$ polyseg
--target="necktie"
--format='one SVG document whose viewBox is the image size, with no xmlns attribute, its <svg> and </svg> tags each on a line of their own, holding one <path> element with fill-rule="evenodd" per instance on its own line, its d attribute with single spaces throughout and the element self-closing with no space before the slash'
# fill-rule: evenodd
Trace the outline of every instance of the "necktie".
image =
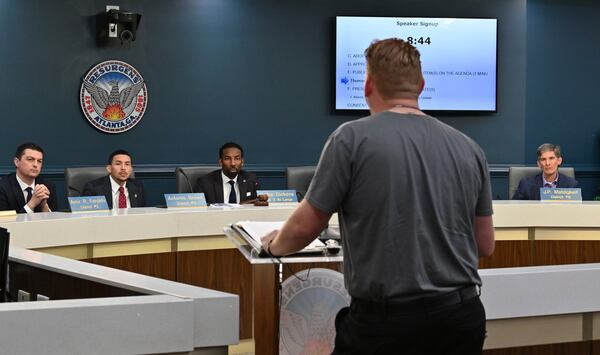
<svg viewBox="0 0 600 355">
<path fill-rule="evenodd" d="M 124 193 L 124 187 L 122 186 L 120 187 L 119 188 L 119 208 L 127 208 L 127 204 L 126 197 Z"/>
<path fill-rule="evenodd" d="M 545 183 L 544 187 L 549 188 L 553 187 L 552 186 L 552 184 L 550 183 Z"/>
<path fill-rule="evenodd" d="M 24 190 L 27 192 L 26 203 L 27 203 L 31 200 L 32 196 L 32 190 L 34 190 L 30 187 L 28 187 Z"/>
<path fill-rule="evenodd" d="M 235 181 L 233 180 L 228 181 L 231 187 L 231 189 L 228 200 L 229 203 L 237 203 L 236 193 L 235 190 L 234 185 L 235 187 Z"/>
</svg>

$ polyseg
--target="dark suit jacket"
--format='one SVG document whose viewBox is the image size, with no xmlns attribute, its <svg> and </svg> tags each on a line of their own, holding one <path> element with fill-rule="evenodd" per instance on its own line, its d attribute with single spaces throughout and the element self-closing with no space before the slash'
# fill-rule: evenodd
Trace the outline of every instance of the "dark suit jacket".
<svg viewBox="0 0 600 355">
<path fill-rule="evenodd" d="M 25 204 L 25 199 L 23 193 L 14 173 L 11 173 L 0 180 L 0 210 L 15 210 L 19 213 L 26 213 L 24 208 Z M 38 176 L 35 180 L 36 184 L 44 184 L 50 191 L 50 196 L 47 202 L 51 211 L 58 211 L 56 191 L 54 184 Z M 34 212 L 41 212 L 40 205 L 34 209 Z"/>
<path fill-rule="evenodd" d="M 194 191 L 199 193 L 204 192 L 207 204 L 220 203 L 224 203 L 223 188 L 223 182 L 221 172 L 221 170 L 216 170 L 199 178 L 196 183 Z M 240 202 L 257 198 L 257 194 L 256 192 L 259 187 L 258 181 L 255 174 L 241 170 L 238 175 L 237 181 L 240 193 Z"/>
<path fill-rule="evenodd" d="M 540 200 L 540 188 L 543 187 L 543 180 L 541 172 L 540 174 L 522 179 L 519 183 L 517 190 L 512 198 L 514 200 Z M 557 188 L 578 188 L 579 186 L 578 182 L 574 179 L 564 175 L 559 174 L 559 177 L 557 183 Z"/>
<path fill-rule="evenodd" d="M 93 180 L 85 184 L 81 196 L 99 196 L 104 195 L 108 205 L 111 210 L 113 201 L 111 184 L 109 174 L 107 176 Z M 126 186 L 128 193 L 131 207 L 145 207 L 145 196 L 142 182 L 132 179 L 128 179 Z"/>
</svg>

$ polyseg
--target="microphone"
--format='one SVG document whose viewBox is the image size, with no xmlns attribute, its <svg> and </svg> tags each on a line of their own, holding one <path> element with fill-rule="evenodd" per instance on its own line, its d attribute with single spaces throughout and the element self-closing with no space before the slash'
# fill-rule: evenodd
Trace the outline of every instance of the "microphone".
<svg viewBox="0 0 600 355">
<path fill-rule="evenodd" d="M 177 171 L 181 173 L 185 179 L 189 187 L 190 191 L 190 192 L 194 193 L 194 190 L 192 186 L 189 178 L 185 172 L 181 167 L 177 167 L 176 170 Z"/>
</svg>

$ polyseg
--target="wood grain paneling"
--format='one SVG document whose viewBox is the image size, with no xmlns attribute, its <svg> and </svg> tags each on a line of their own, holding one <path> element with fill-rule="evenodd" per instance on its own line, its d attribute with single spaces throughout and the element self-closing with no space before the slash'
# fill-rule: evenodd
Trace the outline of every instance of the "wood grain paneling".
<svg viewBox="0 0 600 355">
<path fill-rule="evenodd" d="M 591 355 L 600 355 L 600 340 L 595 340 L 591 342 L 592 344 L 592 348 Z"/>
<path fill-rule="evenodd" d="M 562 240 L 530 240 L 526 241 L 497 241 L 494 253 L 491 257 L 480 259 L 479 268 L 491 268 L 514 267 L 587 263 L 596 263 L 600 262 L 600 241 Z"/>
<path fill-rule="evenodd" d="M 18 263 L 11 262 L 9 270 L 10 272 L 9 280 L 10 284 L 10 297 L 13 301 L 17 299 L 17 293 L 19 289 L 24 290 L 30 293 L 32 300 L 35 299 L 37 294 L 45 295 L 53 300 L 64 299 L 94 298 L 105 297 L 137 296 L 142 294 L 137 292 L 74 277 Z"/>
<path fill-rule="evenodd" d="M 520 267 L 533 266 L 533 241 L 528 240 L 506 241 L 496 241 L 495 249 L 492 256 L 485 258 L 480 258 L 479 269 L 486 268 Z"/>
<path fill-rule="evenodd" d="M 579 256 L 580 252 L 579 249 L 581 245 L 579 241 L 563 241 L 545 240 L 535 241 L 534 260 L 535 265 L 548 265 L 569 264 L 578 263 Z"/>
<path fill-rule="evenodd" d="M 579 263 L 600 263 L 600 241 L 578 241 L 579 245 L 578 260 Z"/>
<path fill-rule="evenodd" d="M 177 277 L 177 256 L 175 252 L 167 252 L 169 253 L 148 254 L 94 258 L 91 261 L 96 264 L 118 269 L 155 277 L 173 281 L 176 281 Z"/>
<path fill-rule="evenodd" d="M 277 277 L 277 266 L 273 264 L 263 264 L 261 265 L 253 265 L 254 291 L 254 328 L 255 354 L 274 355 L 279 354 L 279 287 Z"/>
<path fill-rule="evenodd" d="M 189 284 L 221 291 L 236 294 L 240 296 L 240 339 L 252 338 L 252 270 L 251 266 L 241 254 L 235 249 L 220 249 L 218 250 L 186 251 L 177 253 L 177 281 Z"/>
<path fill-rule="evenodd" d="M 536 265 L 553 265 L 564 264 L 587 263 L 595 263 L 600 262 L 600 241 L 565 241 L 541 240 L 535 242 L 535 248 L 534 259 Z"/>
<path fill-rule="evenodd" d="M 597 354 L 592 352 L 594 348 L 598 346 L 598 342 L 586 341 L 582 342 L 577 342 L 557 344 L 540 345 L 534 346 L 487 350 L 483 351 L 483 355 L 595 355 Z"/>
</svg>

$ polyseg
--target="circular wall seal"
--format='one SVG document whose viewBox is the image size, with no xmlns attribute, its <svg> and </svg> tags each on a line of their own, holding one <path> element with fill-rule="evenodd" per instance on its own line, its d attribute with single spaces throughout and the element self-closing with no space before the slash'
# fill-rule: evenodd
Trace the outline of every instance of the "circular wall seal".
<svg viewBox="0 0 600 355">
<path fill-rule="evenodd" d="M 297 278 L 292 275 L 282 283 L 281 297 L 280 334 L 279 353 L 288 355 L 307 354 L 313 355 L 330 354 L 333 350 L 335 335 L 335 318 L 339 310 L 349 304 L 350 298 L 344 286 L 343 274 L 329 269 L 315 268 L 310 271 L 306 270 L 296 273 Z"/>
<path fill-rule="evenodd" d="M 89 122 L 98 129 L 107 133 L 122 133 L 132 128 L 139 123 L 145 112 L 148 99 L 147 87 L 143 78 L 135 68 L 126 62 L 115 60 L 100 62 L 84 75 L 80 91 L 80 101 L 83 112 Z"/>
</svg>

